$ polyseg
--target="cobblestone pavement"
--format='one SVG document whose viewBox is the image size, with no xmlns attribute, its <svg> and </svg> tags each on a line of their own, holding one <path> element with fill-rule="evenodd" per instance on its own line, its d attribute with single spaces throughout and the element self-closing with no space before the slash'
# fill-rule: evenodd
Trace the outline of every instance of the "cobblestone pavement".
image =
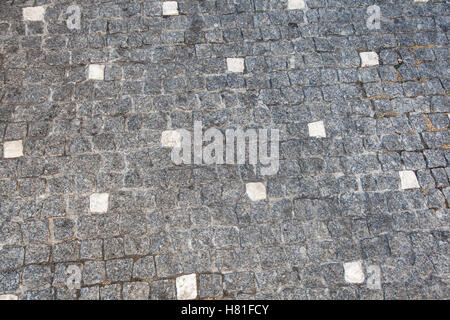
<svg viewBox="0 0 450 320">
<path fill-rule="evenodd" d="M 0 299 L 186 299 L 190 298 L 267 299 L 449 299 L 449 177 L 450 173 L 448 28 L 450 7 L 446 1 L 380 0 L 252 0 L 178 0 L 177 4 L 143 0 L 0 0 Z M 161 145 L 162 131 L 193 127 L 194 120 L 201 120 L 205 128 L 251 127 L 280 129 L 280 169 L 276 175 L 262 176 L 249 165 L 175 165 L 170 159 L 170 149 Z"/>
</svg>

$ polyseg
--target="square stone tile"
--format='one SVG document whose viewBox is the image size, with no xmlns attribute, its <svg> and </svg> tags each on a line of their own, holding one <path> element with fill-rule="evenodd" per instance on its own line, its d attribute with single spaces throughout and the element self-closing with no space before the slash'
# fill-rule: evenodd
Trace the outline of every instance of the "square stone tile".
<svg viewBox="0 0 450 320">
<path fill-rule="evenodd" d="M 178 9 L 178 3 L 175 1 L 165 1 L 167 2 L 163 2 L 163 15 L 168 16 L 173 15 L 177 15 L 179 14 Z"/>
<path fill-rule="evenodd" d="M 308 124 L 309 134 L 310 137 L 323 138 L 327 137 L 326 136 L 326 132 L 325 128 L 324 123 L 323 121 L 319 121 L 311 123 Z"/>
<path fill-rule="evenodd" d="M 364 282 L 365 278 L 361 261 L 356 261 L 352 262 L 344 263 L 344 273 L 345 281 L 349 283 L 354 283 L 359 284 Z"/>
<path fill-rule="evenodd" d="M 304 10 L 306 7 L 305 0 L 289 0 L 288 3 L 288 9 L 291 10 Z"/>
<path fill-rule="evenodd" d="M 5 295 L 0 295 L 0 300 L 18 300 L 18 297 L 16 295 L 8 294 L 3 294 Z"/>
<path fill-rule="evenodd" d="M 412 171 L 400 171 L 399 173 L 401 184 L 401 189 L 406 190 L 404 189 L 409 189 L 420 188 L 417 178 L 414 172 Z"/>
<path fill-rule="evenodd" d="M 161 143 L 162 147 L 174 148 L 175 147 L 181 147 L 181 137 L 180 133 L 176 130 L 167 130 L 162 132 L 161 139 Z"/>
<path fill-rule="evenodd" d="M 105 65 L 95 64 L 91 64 L 90 66 L 89 64 L 88 79 L 93 80 L 104 80 L 104 77 Z"/>
<path fill-rule="evenodd" d="M 38 7 L 29 7 L 23 8 L 23 20 L 26 21 L 43 21 L 45 16 L 45 7 L 41 6 L 36 6 Z"/>
<path fill-rule="evenodd" d="M 4 158 L 15 158 L 22 157 L 23 155 L 23 144 L 22 140 L 17 140 L 15 141 L 8 141 L 4 142 L 3 148 L 4 150 Z"/>
<path fill-rule="evenodd" d="M 108 193 L 95 193 L 90 196 L 90 211 L 94 213 L 104 213 L 108 211 L 109 195 Z"/>
<path fill-rule="evenodd" d="M 364 67 L 375 66 L 379 65 L 379 57 L 377 53 L 375 52 L 362 52 L 360 53 L 361 63 L 361 67 Z"/>
<path fill-rule="evenodd" d="M 188 300 L 195 299 L 197 296 L 197 279 L 196 274 L 189 274 L 191 275 L 187 275 L 181 276 L 176 278 L 176 282 L 177 298 L 179 300 Z"/>
<path fill-rule="evenodd" d="M 246 192 L 251 201 L 258 201 L 266 199 L 266 188 L 264 184 L 260 182 L 256 182 L 258 183 L 247 183 L 246 186 Z"/>
<path fill-rule="evenodd" d="M 244 59 L 242 58 L 227 58 L 227 67 L 229 72 L 237 73 L 241 73 L 244 72 L 245 67 L 244 66 Z"/>
</svg>

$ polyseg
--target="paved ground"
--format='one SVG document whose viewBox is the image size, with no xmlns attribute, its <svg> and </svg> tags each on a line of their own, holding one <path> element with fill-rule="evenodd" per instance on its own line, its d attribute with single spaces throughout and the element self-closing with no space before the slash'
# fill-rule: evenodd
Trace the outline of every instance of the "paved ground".
<svg viewBox="0 0 450 320">
<path fill-rule="evenodd" d="M 450 7 L 446 0 L 415 3 L 411 0 L 307 0 L 304 8 L 289 10 L 287 0 L 179 0 L 173 15 L 163 17 L 162 2 L 143 0 L 1 0 L 0 9 L 0 294 L 2 298 L 36 299 L 174 299 L 178 298 L 285 299 L 449 299 L 449 167 L 450 160 L 448 31 Z M 248 165 L 174 165 L 170 158 L 170 149 L 161 147 L 161 133 L 167 129 L 192 128 L 194 120 L 201 120 L 205 127 L 227 128 L 237 126 L 280 129 L 280 169 L 276 175 L 261 176 Z M 245 189 L 250 182 L 263 182 L 259 201 L 252 201 Z M 379 5 L 381 16 L 379 30 L 371 16 L 378 14 L 372 6 Z M 367 57 L 374 66 L 362 67 Z M 77 29 L 77 11 L 80 15 L 81 29 Z M 315 132 L 307 124 L 318 122 Z"/>
</svg>

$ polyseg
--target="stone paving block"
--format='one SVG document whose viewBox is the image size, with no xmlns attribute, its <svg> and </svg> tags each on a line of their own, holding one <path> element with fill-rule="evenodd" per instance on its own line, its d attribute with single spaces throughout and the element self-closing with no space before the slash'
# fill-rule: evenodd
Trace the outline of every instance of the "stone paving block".
<svg viewBox="0 0 450 320">
<path fill-rule="evenodd" d="M 109 199 L 109 194 L 107 193 L 95 193 L 90 196 L 90 211 L 94 213 L 104 213 L 108 211 Z"/>
<path fill-rule="evenodd" d="M 151 282 L 150 287 L 150 299 L 155 300 L 175 300 L 176 298 L 175 280 L 171 279 L 168 279 L 164 280 L 159 280 Z"/>
<path fill-rule="evenodd" d="M 266 199 L 266 188 L 264 184 L 259 182 L 260 183 L 247 183 L 246 186 L 246 192 L 251 201 L 258 201 Z"/>
<path fill-rule="evenodd" d="M 162 3 L 163 7 L 163 15 L 168 16 L 178 15 L 179 14 L 178 9 L 178 3 L 175 1 L 166 1 Z"/>
<path fill-rule="evenodd" d="M 81 287 L 79 300 L 99 300 L 100 298 L 100 293 L 98 285 L 93 287 L 88 287 L 82 288 Z"/>
<path fill-rule="evenodd" d="M 416 176 L 414 172 L 412 171 L 401 171 L 399 172 L 401 183 L 401 189 L 408 189 L 419 188 L 419 184 Z"/>
<path fill-rule="evenodd" d="M 245 69 L 244 63 L 244 59 L 242 58 L 227 58 L 227 64 L 228 72 L 236 73 L 240 73 L 244 72 L 244 67 Z"/>
<path fill-rule="evenodd" d="M 46 11 L 44 6 L 38 6 L 34 7 L 27 7 L 23 8 L 23 20 L 26 21 L 42 21 L 44 20 L 45 12 Z"/>
<path fill-rule="evenodd" d="M 375 66 L 379 64 L 379 58 L 377 53 L 375 52 L 362 52 L 360 53 L 361 63 L 361 67 L 366 67 Z"/>
<path fill-rule="evenodd" d="M 30 265 L 23 269 L 22 281 L 27 287 L 31 289 L 43 286 L 51 283 L 52 275 L 51 270 L 49 266 L 35 265 Z"/>
<path fill-rule="evenodd" d="M 363 268 L 361 262 L 362 261 L 354 261 L 356 262 L 352 262 L 344 263 L 345 277 L 345 281 L 349 283 L 355 283 L 360 284 L 364 282 L 365 278 Z"/>
<path fill-rule="evenodd" d="M 181 276 L 176 278 L 177 298 L 179 300 L 186 300 L 195 299 L 197 296 L 197 275 L 195 274 L 189 274 L 191 275 L 187 275 Z"/>
<path fill-rule="evenodd" d="M 161 143 L 162 147 L 174 148 L 175 147 L 181 147 L 181 136 L 179 132 L 175 130 L 166 130 L 168 131 L 163 131 L 161 137 Z"/>
<path fill-rule="evenodd" d="M 3 147 L 3 154 L 4 158 L 8 159 L 9 158 L 18 158 L 23 156 L 24 155 L 23 150 L 23 144 L 22 140 L 18 140 L 16 141 L 5 141 Z"/>
<path fill-rule="evenodd" d="M 149 284 L 145 282 L 131 282 L 129 283 L 125 283 L 123 287 L 123 293 L 122 291 L 123 299 L 126 300 L 147 300 L 149 296 Z"/>
<path fill-rule="evenodd" d="M 323 121 L 318 121 L 316 122 L 310 123 L 308 124 L 309 134 L 310 137 L 323 138 L 327 137 L 326 136 L 326 134 L 325 127 Z"/>
<path fill-rule="evenodd" d="M 220 296 L 223 294 L 222 275 L 218 274 L 200 274 L 199 277 L 199 297 L 202 298 L 211 298 Z"/>
<path fill-rule="evenodd" d="M 288 3 L 288 9 L 291 10 L 302 10 L 306 9 L 306 4 L 304 0 L 289 0 Z"/>
<path fill-rule="evenodd" d="M 10 294 L 6 294 L 4 295 L 0 295 L 0 300 L 18 300 L 18 296 Z"/>
<path fill-rule="evenodd" d="M 101 287 L 100 288 L 100 300 L 121 300 L 122 296 L 121 295 L 121 284 L 111 284 Z"/>
<path fill-rule="evenodd" d="M 90 64 L 88 70 L 88 79 L 93 80 L 104 80 L 105 66 L 105 65 L 94 64 Z"/>
</svg>

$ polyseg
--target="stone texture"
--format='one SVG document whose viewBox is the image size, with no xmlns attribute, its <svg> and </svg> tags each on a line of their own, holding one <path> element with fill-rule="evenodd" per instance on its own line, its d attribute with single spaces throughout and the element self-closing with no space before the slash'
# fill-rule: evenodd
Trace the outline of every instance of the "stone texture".
<svg viewBox="0 0 450 320">
<path fill-rule="evenodd" d="M 163 7 L 163 15 L 168 16 L 178 15 L 178 3 L 175 1 L 166 1 L 162 3 Z"/>
<path fill-rule="evenodd" d="M 344 263 L 345 279 L 346 282 L 359 284 L 363 283 L 365 278 L 363 268 L 361 262 L 362 261 L 354 261 L 356 262 L 352 262 Z"/>
<path fill-rule="evenodd" d="M 18 296 L 10 294 L 6 294 L 4 295 L 0 295 L 0 300 L 18 300 Z"/>
<path fill-rule="evenodd" d="M 305 0 L 288 0 L 288 9 L 291 10 L 304 10 L 306 7 Z"/>
<path fill-rule="evenodd" d="M 318 122 L 313 122 L 308 124 L 309 136 L 312 137 L 321 138 L 325 138 L 326 136 L 326 132 L 325 128 L 324 123 L 323 121 L 316 121 Z"/>
<path fill-rule="evenodd" d="M 264 184 L 259 182 L 257 183 L 247 183 L 246 186 L 246 191 L 247 195 L 251 201 L 258 201 L 266 199 L 266 188 Z"/>
<path fill-rule="evenodd" d="M 4 158 L 15 158 L 22 157 L 23 155 L 23 144 L 22 140 L 18 140 L 14 141 L 5 141 L 3 145 L 3 154 Z"/>
<path fill-rule="evenodd" d="M 90 64 L 88 70 L 88 79 L 93 80 L 104 80 L 105 65 L 95 64 Z"/>
<path fill-rule="evenodd" d="M 90 196 L 90 211 L 94 213 L 104 213 L 108 211 L 109 199 L 109 194 L 107 193 L 95 193 Z"/>
<path fill-rule="evenodd" d="M 227 64 L 228 72 L 235 73 L 240 73 L 244 72 L 245 65 L 244 64 L 244 59 L 242 58 L 227 58 Z"/>
<path fill-rule="evenodd" d="M 44 6 L 38 6 L 34 7 L 27 7 L 23 8 L 23 20 L 26 21 L 42 21 L 44 20 L 45 12 L 46 11 Z"/>
<path fill-rule="evenodd" d="M 375 52 L 362 52 L 360 53 L 361 63 L 361 67 L 367 67 L 379 65 L 379 58 L 377 53 Z"/>
<path fill-rule="evenodd" d="M 195 299 L 197 296 L 197 278 L 196 274 L 189 274 L 191 275 L 187 275 L 181 276 L 176 278 L 176 282 L 177 298 L 179 300 L 186 300 Z"/>
<path fill-rule="evenodd" d="M 401 184 L 401 189 L 405 190 L 406 189 L 410 189 L 419 188 L 419 184 L 416 176 L 414 172 L 412 171 L 400 171 L 399 173 Z"/>
<path fill-rule="evenodd" d="M 162 132 L 161 137 L 161 146 L 163 147 L 172 148 L 177 147 L 177 148 L 181 147 L 181 136 L 178 131 L 174 130 L 167 130 Z"/>
</svg>

